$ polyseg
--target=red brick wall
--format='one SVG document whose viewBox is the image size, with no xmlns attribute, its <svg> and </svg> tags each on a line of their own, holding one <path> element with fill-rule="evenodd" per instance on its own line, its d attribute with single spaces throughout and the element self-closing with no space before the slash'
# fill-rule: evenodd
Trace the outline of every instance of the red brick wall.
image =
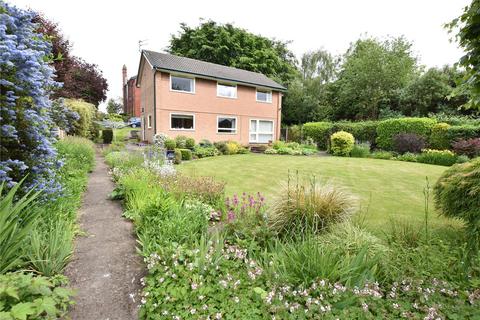
<svg viewBox="0 0 480 320">
<path fill-rule="evenodd" d="M 128 80 L 126 87 L 127 95 L 126 100 L 124 97 L 124 101 L 126 101 L 125 113 L 126 113 L 131 116 L 136 117 L 140 117 L 141 115 L 140 102 L 140 88 L 137 88 L 135 84 L 136 80 L 137 79 L 133 78 Z"/>
</svg>

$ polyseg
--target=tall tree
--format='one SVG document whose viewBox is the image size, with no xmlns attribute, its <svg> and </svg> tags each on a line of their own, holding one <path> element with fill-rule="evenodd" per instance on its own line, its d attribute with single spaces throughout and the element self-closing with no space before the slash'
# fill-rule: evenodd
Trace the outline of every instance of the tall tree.
<svg viewBox="0 0 480 320">
<path fill-rule="evenodd" d="M 123 106 L 121 102 L 121 98 L 117 98 L 117 99 L 110 98 L 107 103 L 107 113 L 110 114 L 120 114 L 123 110 Z"/>
<path fill-rule="evenodd" d="M 466 53 L 460 60 L 459 64 L 466 68 L 466 72 L 463 81 L 465 86 L 459 87 L 455 92 L 460 93 L 467 88 L 471 93 L 471 97 L 467 108 L 470 107 L 480 110 L 480 0 L 473 0 L 469 6 L 465 7 L 463 12 L 459 18 L 455 19 L 446 26 L 452 31 L 458 28 L 458 32 L 456 37 L 460 45 Z"/>
<path fill-rule="evenodd" d="M 253 34 L 243 29 L 235 27 L 231 24 L 219 24 L 210 20 L 200 24 L 198 27 L 190 27 L 183 23 L 180 26 L 181 30 L 178 36 L 172 35 L 168 49 L 170 53 L 182 56 L 238 68 L 261 73 L 273 78 L 285 85 L 289 83 L 294 77 L 296 73 L 294 54 L 287 47 L 288 43 Z"/>
<path fill-rule="evenodd" d="M 417 66 L 417 61 L 411 51 L 411 44 L 401 37 L 382 41 L 372 38 L 359 40 L 353 44 L 347 52 L 337 82 L 337 103 L 335 107 L 336 118 L 359 119 L 377 119 L 382 105 L 391 105 L 398 96 L 398 90 L 404 87 L 414 76 Z"/>
<path fill-rule="evenodd" d="M 64 84 L 56 89 L 53 95 L 54 98 L 65 97 L 63 98 L 82 99 L 98 107 L 99 103 L 105 100 L 108 87 L 107 81 L 103 76 L 102 71 L 94 64 L 88 63 L 82 59 L 71 54 L 71 43 L 63 35 L 58 24 L 50 20 L 43 15 L 37 13 L 33 19 L 37 26 L 37 32 L 45 35 L 52 44 L 51 56 L 53 65 L 55 69 L 55 80 Z"/>
</svg>

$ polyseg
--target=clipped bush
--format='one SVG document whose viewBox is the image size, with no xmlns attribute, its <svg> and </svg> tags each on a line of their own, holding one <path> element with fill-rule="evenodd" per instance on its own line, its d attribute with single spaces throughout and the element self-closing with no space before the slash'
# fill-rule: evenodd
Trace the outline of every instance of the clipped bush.
<svg viewBox="0 0 480 320">
<path fill-rule="evenodd" d="M 358 202 L 356 197 L 352 195 L 343 188 L 334 185 L 330 183 L 325 183 L 321 184 L 315 181 L 306 184 L 284 185 L 280 190 L 280 192 L 274 200 L 268 212 L 269 226 L 280 235 L 304 235 L 308 233 L 317 233 L 323 230 L 330 225 L 348 220 L 356 211 Z"/>
<path fill-rule="evenodd" d="M 102 130 L 102 135 L 103 143 L 106 144 L 110 144 L 113 140 L 113 130 L 108 128 Z"/>
<path fill-rule="evenodd" d="M 456 154 L 449 150 L 424 149 L 421 154 L 417 155 L 417 162 L 437 165 L 450 166 L 456 163 L 458 158 Z"/>
<path fill-rule="evenodd" d="M 186 148 L 186 142 L 188 138 L 186 136 L 180 135 L 175 137 L 176 147 L 181 149 Z"/>
<path fill-rule="evenodd" d="M 267 154 L 278 154 L 278 150 L 277 150 L 273 148 L 269 148 L 265 150 L 264 153 Z"/>
<path fill-rule="evenodd" d="M 396 135 L 404 133 L 409 133 L 418 135 L 422 137 L 427 140 L 431 133 L 432 127 L 435 125 L 436 121 L 435 119 L 427 118 L 396 118 L 394 119 L 390 119 L 384 120 L 379 123 L 377 127 L 377 137 L 376 141 L 378 146 L 379 147 L 385 150 L 392 150 L 393 146 L 393 140 Z"/>
<path fill-rule="evenodd" d="M 369 156 L 370 152 L 370 144 L 368 143 L 356 143 L 353 147 L 351 153 L 350 151 L 350 155 L 351 157 L 360 158 L 365 158 Z"/>
<path fill-rule="evenodd" d="M 192 138 L 187 138 L 186 141 L 186 148 L 189 149 L 193 149 L 195 146 L 195 140 Z"/>
<path fill-rule="evenodd" d="M 322 150 L 326 150 L 328 146 L 329 137 L 331 133 L 332 127 L 333 129 L 333 124 L 329 122 L 310 122 L 312 123 L 307 123 L 303 125 L 303 129 L 304 137 L 309 137 L 313 139 L 317 144 L 318 148 Z"/>
<path fill-rule="evenodd" d="M 480 156 L 480 138 L 475 138 L 471 139 L 465 140 L 460 140 L 453 143 L 452 147 L 456 154 L 463 155 L 473 158 L 479 156 Z"/>
<path fill-rule="evenodd" d="M 176 164 L 180 164 L 182 161 L 182 153 L 180 149 L 175 149 L 174 152 L 174 163 Z"/>
<path fill-rule="evenodd" d="M 406 153 L 404 152 L 419 153 L 425 146 L 425 139 L 421 136 L 416 134 L 410 133 L 403 133 L 393 136 L 393 150 L 401 154 Z"/>
<path fill-rule="evenodd" d="M 437 123 L 432 127 L 432 131 L 429 140 L 429 144 L 431 148 L 441 150 L 449 149 L 450 147 L 450 141 L 448 136 L 448 132 L 451 126 L 449 124 L 445 123 Z"/>
<path fill-rule="evenodd" d="M 183 161 L 187 161 L 192 159 L 192 151 L 189 149 L 179 149 L 181 153 L 182 162 Z"/>
<path fill-rule="evenodd" d="M 173 139 L 166 139 L 164 143 L 166 149 L 169 150 L 174 150 L 177 146 L 176 141 Z"/>
<path fill-rule="evenodd" d="M 330 140 L 330 151 L 333 155 L 338 156 L 349 156 L 353 148 L 355 141 L 353 135 L 347 132 L 343 131 L 339 131 L 331 135 Z"/>
<path fill-rule="evenodd" d="M 480 157 L 469 162 L 461 164 L 457 164 L 446 170 L 441 176 L 436 183 L 433 190 L 434 194 L 435 205 L 442 215 L 451 218 L 463 220 L 466 224 L 467 239 L 470 255 L 474 255 L 478 253 L 480 242 Z"/>
<path fill-rule="evenodd" d="M 376 131 L 379 121 L 372 121 L 350 122 L 342 121 L 333 123 L 332 132 L 343 131 L 349 132 L 354 136 L 356 140 L 363 142 L 367 142 L 371 144 L 369 145 L 375 146 L 377 134 Z"/>
</svg>

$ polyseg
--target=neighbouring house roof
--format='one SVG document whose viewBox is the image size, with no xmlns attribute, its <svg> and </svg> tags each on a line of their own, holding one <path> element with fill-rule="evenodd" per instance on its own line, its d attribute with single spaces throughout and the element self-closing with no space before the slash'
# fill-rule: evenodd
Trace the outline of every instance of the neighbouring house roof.
<svg viewBox="0 0 480 320">
<path fill-rule="evenodd" d="M 263 74 L 235 68 L 207 62 L 179 56 L 151 51 L 143 50 L 142 54 L 155 69 L 162 71 L 168 71 L 184 73 L 195 75 L 195 76 L 235 82 L 247 85 L 260 86 L 282 91 L 286 90 L 286 88 L 264 75 Z"/>
</svg>

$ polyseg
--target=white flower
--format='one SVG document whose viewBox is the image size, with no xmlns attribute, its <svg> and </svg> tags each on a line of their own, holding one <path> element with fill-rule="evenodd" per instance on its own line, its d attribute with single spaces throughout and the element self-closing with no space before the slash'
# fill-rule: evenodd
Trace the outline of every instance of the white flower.
<svg viewBox="0 0 480 320">
<path fill-rule="evenodd" d="M 220 320 L 218 319 L 222 319 L 222 314 L 220 313 L 216 313 L 215 318 L 215 319 Z"/>
</svg>

